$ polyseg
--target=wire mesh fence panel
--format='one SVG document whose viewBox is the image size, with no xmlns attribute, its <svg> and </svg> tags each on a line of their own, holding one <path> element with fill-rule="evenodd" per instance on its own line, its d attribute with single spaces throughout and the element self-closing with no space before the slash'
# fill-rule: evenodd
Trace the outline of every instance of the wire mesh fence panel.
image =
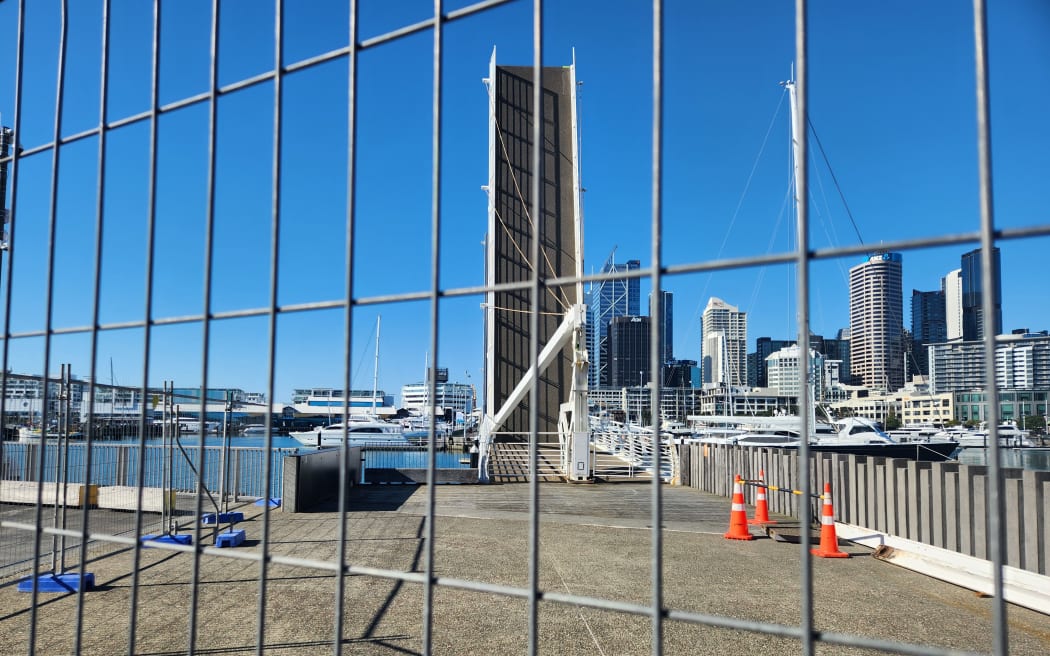
<svg viewBox="0 0 1050 656">
<path fill-rule="evenodd" d="M 366 2 L 270 3 L 0 2 L 3 77 L 12 88 L 0 124 L 0 280 L 5 301 L 0 390 L 0 581 L 30 575 L 0 592 L 10 616 L 0 619 L 0 644 L 25 653 L 353 651 L 358 647 L 413 653 L 562 652 L 738 650 L 733 634 L 775 653 L 856 648 L 908 654 L 1045 653 L 1045 635 L 1007 639 L 1002 521 L 1046 527 L 1045 519 L 1006 513 L 998 450 L 989 451 L 987 494 L 974 497 L 988 520 L 983 556 L 993 574 L 992 600 L 971 612 L 985 643 L 907 630 L 908 621 L 865 622 L 818 595 L 821 578 L 835 576 L 809 558 L 816 504 L 797 504 L 799 557 L 777 574 L 796 597 L 764 617 L 739 609 L 772 583 L 739 566 L 769 564 L 752 553 L 697 567 L 698 555 L 727 548 L 707 524 L 705 498 L 671 494 L 683 476 L 728 497 L 735 457 L 717 450 L 718 466 L 697 467 L 703 448 L 664 438 L 660 407 L 679 419 L 701 404 L 729 408 L 733 389 L 748 387 L 746 343 L 728 325 L 700 331 L 707 397 L 685 381 L 693 369 L 670 358 L 670 282 L 696 287 L 702 275 L 791 267 L 789 290 L 765 299 L 795 317 L 794 404 L 803 434 L 810 430 L 813 327 L 811 272 L 862 255 L 892 268 L 894 251 L 981 245 L 969 274 L 985 290 L 998 289 L 997 242 L 1025 243 L 1050 236 L 1050 224 L 1000 226 L 992 217 L 987 22 L 984 0 L 952 23 L 974 40 L 946 78 L 976 81 L 965 97 L 976 123 L 978 229 L 925 236 L 907 230 L 872 245 L 823 246 L 813 236 L 809 153 L 810 34 L 835 35 L 846 21 L 825 6 L 812 14 L 805 0 L 777 9 L 781 36 L 750 34 L 761 21 L 704 5 L 646 8 L 493 0 L 418 8 Z M 708 146 L 704 129 L 752 119 L 745 100 L 727 100 L 705 80 L 704 61 L 739 62 L 752 56 L 721 38 L 746 33 L 794 63 L 784 90 L 791 105 L 793 162 L 784 198 L 754 214 L 794 213 L 795 230 L 781 250 L 762 253 L 766 224 L 716 251 L 712 225 L 735 222 L 705 203 L 725 190 L 705 178 L 734 164 L 735 145 Z M 618 200 L 598 200 L 592 225 L 619 224 L 634 249 L 650 248 L 652 261 L 585 274 L 581 164 L 587 101 L 574 59 L 549 66 L 548 38 L 561 45 L 596 30 L 595 61 L 626 52 L 597 82 L 618 89 L 595 129 L 621 138 L 591 160 L 596 181 L 608 175 Z M 398 317 L 394 362 L 428 358 L 420 389 L 433 419 L 450 373 L 437 362 L 475 352 L 484 381 L 477 440 L 468 432 L 474 384 L 457 389 L 463 427 L 408 432 L 374 415 L 387 395 L 379 390 L 379 312 Z M 894 318 L 892 348 L 868 359 L 893 362 L 870 387 L 903 386 L 904 317 Z M 996 333 L 982 332 L 987 419 L 999 424 Z M 600 399 L 625 415 L 615 430 L 586 422 L 589 352 Z M 802 495 L 835 476 L 811 473 L 808 440 L 787 461 Z M 325 401 L 272 402 L 307 375 L 330 382 Z M 375 444 L 354 440 L 349 424 L 361 412 L 390 438 Z M 461 470 L 498 485 L 439 487 L 439 470 Z M 372 390 L 360 391 L 360 345 L 375 342 Z M 234 427 L 252 426 L 258 447 L 213 441 Z M 998 298 L 988 292 L 967 316 L 994 325 Z M 132 362 L 134 384 L 117 385 L 111 351 Z M 612 293 L 639 299 L 641 282 L 652 288 L 649 317 Z M 563 482 L 624 480 L 615 496 Z M 290 512 L 279 504 L 316 495 L 323 512 Z M 353 489 L 364 482 L 410 484 L 369 495 Z M 266 390 L 252 396 L 227 381 L 249 380 Z M 199 386 L 176 390 L 169 369 Z M 84 576 L 94 568 L 107 579 L 98 590 Z M 321 452 L 307 470 L 285 464 Z M 889 577 L 902 597 L 912 589 L 905 579 Z M 471 270 L 482 236 L 486 260 Z"/>
</svg>

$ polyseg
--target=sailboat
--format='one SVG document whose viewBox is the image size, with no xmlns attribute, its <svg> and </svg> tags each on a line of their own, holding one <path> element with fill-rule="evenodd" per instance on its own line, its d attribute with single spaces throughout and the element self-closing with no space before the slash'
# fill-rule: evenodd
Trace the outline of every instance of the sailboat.
<svg viewBox="0 0 1050 656">
<path fill-rule="evenodd" d="M 371 397 L 371 413 L 351 412 L 341 421 L 306 431 L 290 431 L 288 435 L 306 446 L 321 447 L 337 447 L 343 444 L 344 438 L 348 446 L 360 445 L 365 446 L 408 446 L 412 443 L 405 437 L 400 426 L 380 419 L 377 414 L 379 348 L 381 316 L 377 317 L 373 385 Z M 331 409 L 331 396 L 325 403 Z M 344 394 L 351 393 L 345 390 Z"/>
<path fill-rule="evenodd" d="M 803 387 L 799 396 L 808 395 L 809 403 L 799 403 L 809 407 L 809 434 L 803 438 L 801 417 L 795 416 L 761 418 L 757 417 L 737 418 L 734 426 L 731 417 L 721 417 L 723 431 L 717 435 L 701 436 L 699 442 L 785 448 L 798 448 L 805 438 L 810 450 L 882 457 L 905 458 L 923 461 L 940 461 L 949 459 L 959 446 L 957 441 L 937 436 L 929 436 L 921 441 L 902 442 L 888 434 L 867 418 L 855 417 L 818 422 L 815 417 L 816 404 L 812 381 L 807 388 Z M 806 131 L 798 115 L 795 81 L 790 80 L 781 84 L 788 90 L 791 116 L 793 167 L 796 194 L 795 211 L 796 224 L 801 201 L 798 197 L 800 170 L 804 164 L 798 156 L 798 147 L 806 136 Z M 724 430 L 728 425 L 736 428 L 738 432 L 726 434 Z"/>
</svg>

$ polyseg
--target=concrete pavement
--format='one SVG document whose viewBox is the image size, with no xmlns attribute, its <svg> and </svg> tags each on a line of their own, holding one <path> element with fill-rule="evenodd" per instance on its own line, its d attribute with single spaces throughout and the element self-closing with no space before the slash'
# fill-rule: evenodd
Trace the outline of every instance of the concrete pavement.
<svg viewBox="0 0 1050 656">
<path fill-rule="evenodd" d="M 749 542 L 725 540 L 730 501 L 688 488 L 664 486 L 664 603 L 667 608 L 793 626 L 799 622 L 799 547 L 763 537 Z M 650 603 L 651 575 L 650 484 L 567 485 L 546 483 L 540 487 L 540 586 L 543 590 L 642 604 Z M 854 558 L 814 561 L 814 616 L 818 630 L 948 648 L 990 652 L 992 600 L 871 558 L 866 548 L 843 546 Z M 435 575 L 513 586 L 528 586 L 528 485 L 437 486 Z M 348 517 L 347 560 L 356 565 L 419 573 L 424 565 L 426 486 L 375 486 L 354 489 Z M 423 587 L 417 583 L 359 575 L 346 578 L 343 649 L 346 654 L 413 654 L 422 652 Z M 332 654 L 335 580 L 329 572 L 272 563 L 269 570 L 263 653 L 284 654 Z M 525 653 L 527 649 L 527 602 L 522 599 L 437 586 L 434 591 L 433 652 L 445 654 Z M 197 606 L 197 652 L 216 654 L 256 653 L 259 563 L 202 555 Z M 135 654 L 176 654 L 187 652 L 192 589 L 192 555 L 150 549 L 142 551 Z M 551 602 L 540 602 L 539 651 L 545 654 L 650 654 L 650 618 Z M 99 589 L 85 595 L 81 651 L 85 654 L 128 653 L 131 550 L 125 550 L 91 562 Z M 665 654 L 793 654 L 801 649 L 794 639 L 666 620 L 663 635 Z M 335 557 L 340 516 L 333 512 L 294 514 L 272 511 L 270 551 L 318 561 Z M 76 595 L 42 595 L 38 611 L 37 654 L 73 653 Z M 0 587 L 0 653 L 27 653 L 30 594 L 16 592 L 13 583 Z M 1010 654 L 1050 654 L 1050 617 L 1010 606 Z M 245 505 L 247 541 L 238 551 L 258 550 L 262 527 L 259 507 Z M 817 645 L 819 654 L 872 653 L 852 646 Z"/>
</svg>

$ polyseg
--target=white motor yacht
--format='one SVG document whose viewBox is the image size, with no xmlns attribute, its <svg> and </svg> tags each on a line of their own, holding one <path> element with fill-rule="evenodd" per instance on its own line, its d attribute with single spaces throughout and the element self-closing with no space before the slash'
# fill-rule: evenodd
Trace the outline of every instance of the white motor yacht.
<svg viewBox="0 0 1050 656">
<path fill-rule="evenodd" d="M 291 431 L 288 435 L 306 446 L 324 447 L 342 445 L 345 433 L 348 445 L 406 445 L 411 444 L 403 434 L 400 426 L 363 415 L 351 415 L 346 423 L 337 423 L 319 427 L 309 431 Z"/>
</svg>

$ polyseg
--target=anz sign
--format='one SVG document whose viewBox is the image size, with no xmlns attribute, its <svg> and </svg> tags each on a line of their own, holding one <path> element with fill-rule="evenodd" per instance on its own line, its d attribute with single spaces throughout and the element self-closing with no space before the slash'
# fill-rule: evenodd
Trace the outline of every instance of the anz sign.
<svg viewBox="0 0 1050 656">
<path fill-rule="evenodd" d="M 902 258 L 900 253 L 877 253 L 868 257 L 868 263 L 890 262 L 888 261 L 897 262 L 901 262 Z"/>
</svg>

